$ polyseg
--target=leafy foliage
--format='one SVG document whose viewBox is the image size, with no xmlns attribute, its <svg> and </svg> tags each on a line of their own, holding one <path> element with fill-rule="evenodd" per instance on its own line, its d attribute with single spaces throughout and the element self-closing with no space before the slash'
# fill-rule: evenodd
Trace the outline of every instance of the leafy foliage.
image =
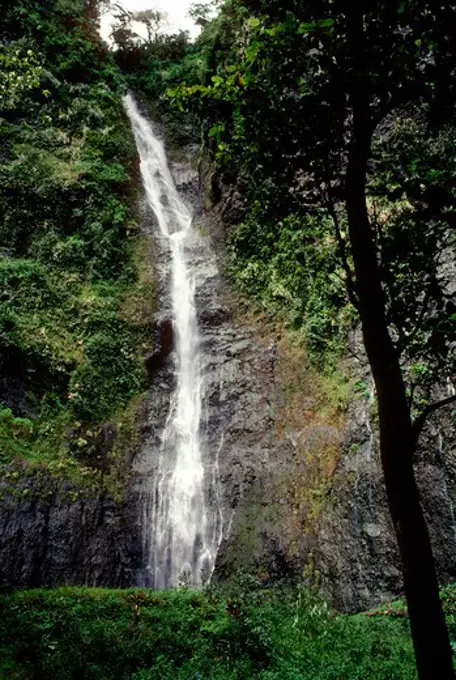
<svg viewBox="0 0 456 680">
<path fill-rule="evenodd" d="M 215 160 L 222 183 L 235 183 L 244 198 L 245 221 L 231 236 L 231 272 L 243 293 L 249 289 L 269 310 L 286 312 L 297 291 L 306 312 L 301 318 L 311 343 L 315 326 L 321 339 L 319 353 L 344 342 L 344 320 L 354 318 L 340 281 L 352 292 L 351 257 L 344 204 L 346 157 L 352 141 L 346 95 L 354 88 L 347 49 L 347 23 L 344 3 L 299 3 L 285 12 L 273 2 L 250 2 L 239 0 L 225 3 L 211 30 L 217 25 L 221 47 L 202 82 L 182 82 L 168 93 L 176 109 L 191 110 L 200 118 L 209 155 Z M 455 97 L 447 23 L 454 14 L 454 5 L 420 7 L 408 1 L 399 8 L 380 3 L 376 8 L 365 4 L 365 29 L 370 48 L 366 67 L 373 125 L 377 128 L 368 185 L 372 225 L 375 230 L 390 328 L 397 341 L 397 351 L 410 366 L 426 365 L 427 380 L 416 383 L 410 373 L 408 390 L 417 407 L 428 401 L 441 377 L 454 375 L 454 292 L 450 283 L 454 243 L 453 205 L 454 125 L 450 102 Z M 300 287 L 303 276 L 318 280 L 318 272 L 325 272 L 327 286 L 317 287 L 321 311 L 315 315 L 311 292 Z M 277 260 L 290 258 L 288 276 L 277 285 Z M 331 328 L 320 319 L 333 317 L 335 306 L 342 316 Z M 300 245 L 291 255 L 284 243 L 291 242 L 291 230 Z M 327 244 L 332 242 L 332 253 L 322 266 L 318 254 L 327 252 Z M 318 268 L 302 271 L 303 263 L 318 262 Z M 272 289 L 280 290 L 281 304 L 274 303 Z M 310 225 L 314 223 L 319 214 L 318 236 Z M 292 265 L 296 253 L 301 261 L 301 268 Z M 229 45 L 223 42 L 228 30 L 232 39 Z M 295 312 L 288 319 L 295 323 Z"/>
<path fill-rule="evenodd" d="M 353 320 L 345 303 L 345 291 L 342 271 L 337 262 L 337 246 L 328 227 L 328 216 L 322 211 L 309 212 L 300 219 L 297 215 L 290 214 L 281 221 L 271 218 L 266 221 L 262 207 L 259 203 L 243 224 L 233 227 L 229 237 L 229 272 L 235 281 L 240 292 L 283 320 L 290 328 L 305 329 L 307 346 L 314 361 L 321 364 L 322 357 L 339 356 L 348 330 Z"/>
<path fill-rule="evenodd" d="M 141 41 L 133 30 L 132 21 L 138 18 L 137 14 L 120 11 L 112 35 L 116 46 L 115 57 L 117 63 L 125 76 L 129 86 L 147 102 L 156 118 L 160 119 L 166 126 L 168 141 L 178 145 L 200 142 L 201 136 L 199 122 L 194 112 L 175 107 L 171 108 L 168 90 L 178 87 L 183 83 L 201 85 L 211 78 L 211 67 L 218 44 L 218 19 L 209 22 L 210 5 L 196 5 L 191 12 L 197 23 L 206 27 L 203 32 L 194 42 L 190 41 L 188 33 L 183 31 L 173 34 L 154 28 L 154 23 L 160 25 L 162 17 L 153 10 L 139 14 L 148 26 L 148 41 Z"/>
<path fill-rule="evenodd" d="M 19 106 L 24 106 L 26 97 L 30 92 L 39 87 L 41 79 L 43 75 L 43 69 L 34 54 L 32 50 L 27 50 L 26 54 L 22 54 L 20 47 L 14 45 L 8 48 L 0 44 L 0 112 L 8 110 L 15 109 Z M 43 95 L 49 92 L 44 90 Z"/>
<path fill-rule="evenodd" d="M 370 678 L 402 680 L 415 678 L 407 620 L 402 617 L 333 616 L 324 602 L 318 600 L 303 588 L 293 591 L 287 588 L 263 589 L 250 579 L 239 578 L 234 591 L 223 596 L 210 586 L 203 594 L 183 589 L 166 593 L 136 590 L 116 591 L 77 589 L 19 592 L 2 598 L 0 668 L 5 676 L 42 679 L 51 677 L 68 678 L 149 680 L 167 678 L 216 678 L 220 680 L 258 678 L 265 680 L 293 680 L 304 677 L 317 680 Z"/>
<path fill-rule="evenodd" d="M 452 315 L 456 303 L 453 290 L 451 269 L 456 245 L 454 227 L 454 176 L 456 165 L 453 128 L 446 126 L 435 131 L 429 125 L 422 113 L 411 111 L 397 116 L 389 130 L 374 141 L 374 169 L 369 187 L 372 221 L 378 236 L 384 288 L 387 295 L 388 319 L 394 331 L 399 351 L 404 352 L 409 364 L 408 377 L 409 390 L 417 408 L 430 400 L 434 386 L 440 382 L 442 375 L 451 376 L 454 372 L 454 340 L 456 328 Z"/>
<path fill-rule="evenodd" d="M 153 288 L 144 286 L 138 267 L 137 252 L 149 253 L 140 237 L 134 211 L 135 191 L 132 180 L 137 174 L 135 147 L 121 102 L 123 92 L 122 77 L 97 32 L 98 2 L 54 0 L 48 3 L 6 1 L 0 27 L 8 42 L 0 47 L 1 75 L 0 88 L 9 94 L 0 107 L 0 130 L 5 143 L 0 156 L 0 367 L 0 400 L 5 406 L 0 447 L 4 461 L 21 454 L 31 459 L 48 446 L 47 458 L 63 446 L 72 451 L 71 432 L 100 427 L 104 421 L 115 418 L 146 385 L 143 351 L 151 320 L 147 311 L 153 303 Z M 145 297 L 143 318 L 131 318 L 126 311 L 130 299 Z M 33 423 L 26 433 L 14 424 L 25 416 Z M 52 399 L 59 409 L 47 408 Z"/>
</svg>

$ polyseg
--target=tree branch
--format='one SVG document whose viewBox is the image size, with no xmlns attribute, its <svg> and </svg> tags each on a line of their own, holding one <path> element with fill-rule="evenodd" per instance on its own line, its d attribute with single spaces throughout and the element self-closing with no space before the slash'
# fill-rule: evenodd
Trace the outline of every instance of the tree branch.
<svg viewBox="0 0 456 680">
<path fill-rule="evenodd" d="M 329 194 L 329 187 L 327 184 L 327 207 L 334 223 L 337 242 L 343 268 L 347 277 L 346 282 L 346 286 L 349 300 L 355 309 L 359 310 L 359 302 L 356 294 L 356 290 L 353 278 L 353 273 L 350 267 L 347 256 L 346 242 L 342 235 L 339 220 L 334 205 L 334 203 Z"/>
<path fill-rule="evenodd" d="M 420 329 L 425 315 L 428 308 L 431 297 L 431 289 L 430 286 L 426 292 L 424 300 L 415 326 L 413 330 L 409 334 L 405 334 L 405 339 L 408 344 L 413 340 Z"/>
<path fill-rule="evenodd" d="M 429 415 L 440 408 L 450 404 L 456 401 L 456 394 L 453 395 L 439 401 L 435 402 L 424 409 L 420 415 L 416 418 L 412 426 L 412 434 L 414 446 L 416 446 L 425 423 Z"/>
<path fill-rule="evenodd" d="M 410 392 L 408 400 L 410 410 L 410 412 L 412 408 L 415 391 L 416 386 L 413 382 L 412 384 L 411 382 L 409 392 Z"/>
</svg>

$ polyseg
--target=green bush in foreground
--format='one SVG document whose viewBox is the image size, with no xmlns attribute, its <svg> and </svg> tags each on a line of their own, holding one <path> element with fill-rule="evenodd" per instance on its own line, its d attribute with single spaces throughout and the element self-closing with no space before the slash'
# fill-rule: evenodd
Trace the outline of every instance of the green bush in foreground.
<svg viewBox="0 0 456 680">
<path fill-rule="evenodd" d="M 202 593 L 184 589 L 165 592 L 138 590 L 121 591 L 73 588 L 46 590 L 18 591 L 0 598 L 0 678 L 79 680 L 201 680 L 205 679 L 322 680 L 358 679 L 405 680 L 416 678 L 408 621 L 401 607 L 395 614 L 361 615 L 333 615 L 327 606 L 304 589 L 281 588 L 261 589 L 245 581 L 232 594 L 223 596 L 211 587 Z M 444 601 L 449 609 L 449 623 L 451 628 L 455 598 L 447 589 Z"/>
</svg>

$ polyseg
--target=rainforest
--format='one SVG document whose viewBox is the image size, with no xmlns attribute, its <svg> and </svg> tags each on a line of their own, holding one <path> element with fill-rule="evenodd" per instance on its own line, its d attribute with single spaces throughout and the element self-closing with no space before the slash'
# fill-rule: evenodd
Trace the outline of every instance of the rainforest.
<svg viewBox="0 0 456 680">
<path fill-rule="evenodd" d="M 101 0 L 0 0 L 0 678 L 24 680 L 237 680 L 454 679 L 456 640 L 456 46 L 453 37 L 456 3 L 431 1 L 297 0 L 214 0 L 176 4 L 179 22 L 153 3 Z"/>
</svg>

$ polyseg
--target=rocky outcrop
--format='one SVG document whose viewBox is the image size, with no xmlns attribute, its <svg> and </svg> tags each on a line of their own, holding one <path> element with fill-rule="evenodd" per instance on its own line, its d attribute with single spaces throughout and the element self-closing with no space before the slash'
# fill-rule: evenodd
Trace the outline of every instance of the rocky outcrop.
<svg viewBox="0 0 456 680">
<path fill-rule="evenodd" d="M 371 396 L 352 401 L 347 416 L 347 425 L 338 468 L 333 478 L 329 498 L 318 526 L 318 556 L 316 564 L 321 573 L 325 591 L 338 608 L 349 610 L 363 609 L 387 599 L 402 590 L 402 581 L 399 556 L 387 505 L 379 454 L 375 423 L 375 411 Z M 448 411 L 431 421 L 423 434 L 416 456 L 415 471 L 441 581 L 446 582 L 456 579 L 456 525 L 454 511 L 456 487 L 456 438 Z"/>
<path fill-rule="evenodd" d="M 222 581 L 240 567 L 254 572 L 266 581 L 286 578 L 303 579 L 318 586 L 336 608 L 348 611 L 362 610 L 387 599 L 403 590 L 400 561 L 387 505 L 380 462 L 372 381 L 358 332 L 354 333 L 350 343 L 348 364 L 345 368 L 352 387 L 348 402 L 339 413 L 331 407 L 331 398 L 317 399 L 318 379 L 295 381 L 298 374 L 312 374 L 303 352 L 299 364 L 285 341 L 279 342 L 278 363 L 274 370 L 268 370 L 268 349 L 276 339 L 272 327 L 264 323 L 251 328 L 250 342 L 243 359 L 251 369 L 250 378 L 245 384 L 249 399 L 242 392 L 242 379 L 231 390 L 243 412 L 238 426 L 229 429 L 239 455 L 236 461 L 241 467 L 236 495 L 236 506 L 219 552 L 216 574 Z M 456 578 L 456 527 L 454 509 L 456 498 L 456 435 L 450 407 L 432 420 L 422 436 L 416 459 L 416 473 L 442 583 Z M 242 193 L 234 186 L 228 190 L 221 179 L 207 171 L 202 177 L 207 186 L 216 184 L 215 200 L 211 233 L 217 249 L 224 243 L 227 224 L 242 218 L 244 207 Z M 248 435 L 255 421 L 255 438 L 259 451 L 249 448 Z M 250 324 L 244 317 L 240 322 L 245 331 Z M 297 401 L 289 398 L 290 390 L 297 392 Z M 254 420 L 261 414 L 261 423 Z"/>
<path fill-rule="evenodd" d="M 30 481 L 28 498 L 23 498 L 24 487 L 11 489 L 1 500 L 0 511 L 0 587 L 25 587 L 52 586 L 58 584 L 125 587 L 131 585 L 134 562 L 139 544 L 132 530 L 138 522 L 133 507 L 130 503 L 117 503 L 104 493 L 92 494 L 87 498 L 72 495 L 71 485 L 55 491 L 54 480 L 41 476 Z"/>
</svg>

